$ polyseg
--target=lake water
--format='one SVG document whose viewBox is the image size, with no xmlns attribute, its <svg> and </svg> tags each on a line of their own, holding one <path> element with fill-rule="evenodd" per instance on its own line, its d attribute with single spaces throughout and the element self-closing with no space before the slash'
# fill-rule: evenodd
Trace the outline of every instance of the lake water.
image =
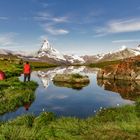
<svg viewBox="0 0 140 140">
<path fill-rule="evenodd" d="M 33 114 L 38 115 L 42 112 L 44 111 L 53 112 L 59 117 L 64 116 L 69 116 L 81 118 L 87 118 L 87 117 L 95 115 L 96 113 L 102 109 L 113 107 L 118 107 L 127 104 L 134 104 L 132 92 L 133 89 L 128 90 L 128 87 L 130 87 L 130 84 L 123 84 L 119 82 L 120 86 L 118 86 L 119 84 L 115 83 L 112 81 L 105 81 L 99 80 L 97 81 L 96 77 L 98 70 L 99 69 L 94 68 L 80 67 L 76 67 L 70 66 L 72 67 L 61 67 L 32 72 L 31 80 L 37 81 L 39 85 L 35 92 L 35 99 L 33 103 L 29 104 L 27 104 L 23 107 L 21 107 L 14 112 L 7 113 L 1 116 L 0 115 L 0 120 L 5 120 L 12 119 L 18 116 L 25 114 Z M 52 80 L 54 76 L 59 73 L 80 73 L 84 75 L 88 75 L 91 82 L 87 85 L 72 85 L 56 83 L 54 84 Z M 19 80 L 23 80 L 23 76 L 21 76 Z M 129 99 L 129 94 L 131 94 L 131 96 Z M 124 96 L 127 95 L 126 97 Z"/>
</svg>

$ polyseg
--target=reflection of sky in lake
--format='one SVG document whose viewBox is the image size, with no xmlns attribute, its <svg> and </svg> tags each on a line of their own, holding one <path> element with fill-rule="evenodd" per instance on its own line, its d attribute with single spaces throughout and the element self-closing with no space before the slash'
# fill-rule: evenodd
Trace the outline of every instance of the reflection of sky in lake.
<svg viewBox="0 0 140 140">
<path fill-rule="evenodd" d="M 26 111 L 24 107 L 20 107 L 17 111 L 13 112 L 7 113 L 0 117 L 1 120 L 5 120 L 10 119 L 23 114 L 27 114 L 32 113 L 38 116 L 41 112 L 46 111 L 53 112 L 58 116 L 73 116 L 83 118 L 85 118 L 89 116 L 95 115 L 98 110 L 100 110 L 100 107 L 105 108 L 117 106 L 118 104 L 121 105 L 133 103 L 131 101 L 123 99 L 122 98 L 119 94 L 109 91 L 107 91 L 97 85 L 96 76 L 96 71 L 88 71 L 82 70 L 84 71 L 80 71 L 80 73 L 88 75 L 90 79 L 90 84 L 82 89 L 83 90 L 77 90 L 69 88 L 64 87 L 60 87 L 53 85 L 53 82 L 49 79 L 52 79 L 51 75 L 48 74 L 46 78 L 45 72 L 46 73 L 48 72 L 46 71 L 43 72 L 43 76 L 36 72 L 32 72 L 32 80 L 34 80 L 38 82 L 39 83 L 39 87 L 37 89 L 35 93 L 36 98 L 34 102 L 31 105 L 28 111 Z M 45 88 L 43 84 L 41 78 L 45 78 L 45 76 L 48 84 L 49 82 L 49 85 Z M 23 77 L 19 78 L 22 79 L 22 78 Z M 54 70 L 53 73 L 54 75 Z"/>
</svg>

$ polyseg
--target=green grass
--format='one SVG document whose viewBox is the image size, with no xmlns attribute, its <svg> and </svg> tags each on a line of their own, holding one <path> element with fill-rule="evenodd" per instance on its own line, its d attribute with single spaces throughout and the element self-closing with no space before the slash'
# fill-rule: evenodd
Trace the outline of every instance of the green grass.
<svg viewBox="0 0 140 140">
<path fill-rule="evenodd" d="M 121 60 L 118 60 L 114 61 L 107 61 L 103 62 L 93 63 L 88 65 L 89 67 L 102 68 L 103 68 L 110 65 L 118 64 L 120 61 Z"/>
<path fill-rule="evenodd" d="M 37 83 L 33 82 L 33 81 L 25 83 L 18 80 L 17 76 L 19 76 L 21 72 L 22 74 L 22 65 L 17 64 L 13 62 L 9 63 L 10 62 L 6 60 L 4 61 L 0 61 L 1 68 L 0 69 L 5 72 L 6 76 L 6 79 L 0 81 L 0 115 L 1 115 L 8 112 L 13 111 L 17 109 L 25 104 L 33 101 L 35 97 L 34 92 L 37 86 Z"/>
<path fill-rule="evenodd" d="M 139 103 L 135 106 L 127 106 L 129 105 L 119 108 L 113 108 L 106 110 L 104 110 L 96 115 L 95 117 L 90 117 L 86 119 L 82 119 L 67 117 L 56 118 L 52 113 L 42 113 L 40 116 L 36 117 L 32 115 L 25 115 L 17 118 L 11 121 L 1 123 L 0 126 L 0 139 L 3 140 L 21 140 L 19 139 L 30 140 L 34 139 L 41 140 L 46 140 L 44 139 L 51 140 L 91 140 L 95 139 L 104 140 L 109 139 L 114 140 L 139 139 L 140 135 L 140 121 L 139 110 L 137 110 L 137 106 L 139 109 Z"/>
<path fill-rule="evenodd" d="M 9 78 L 15 76 L 19 76 L 20 74 L 21 72 L 22 74 L 22 67 L 24 66 L 15 63 L 13 62 L 9 63 L 9 61 L 1 61 L 0 59 L 0 70 L 4 71 L 5 73 L 7 78 Z"/>
<path fill-rule="evenodd" d="M 47 68 L 56 67 L 58 65 L 53 64 L 49 64 L 45 62 L 29 62 L 33 69 Z"/>
<path fill-rule="evenodd" d="M 14 78 L 10 78 L 6 80 L 2 81 L 0 81 L 0 115 L 5 113 L 8 112 L 16 110 L 18 107 L 22 106 L 26 103 L 28 103 L 34 100 L 35 97 L 34 92 L 37 86 L 38 85 L 34 82 L 33 81 L 24 83 L 25 82 L 20 82 L 17 77 L 16 79 L 14 76 Z"/>
</svg>

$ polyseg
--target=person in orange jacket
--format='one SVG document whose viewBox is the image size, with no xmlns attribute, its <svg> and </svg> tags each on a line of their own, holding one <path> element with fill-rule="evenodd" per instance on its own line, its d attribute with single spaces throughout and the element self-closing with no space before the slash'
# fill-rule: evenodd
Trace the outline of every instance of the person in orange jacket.
<svg viewBox="0 0 140 140">
<path fill-rule="evenodd" d="M 31 74 L 31 68 L 29 62 L 26 62 L 25 66 L 24 64 L 24 81 L 25 83 L 27 78 L 28 80 L 29 82 L 30 80 L 31 75 L 30 77 Z"/>
</svg>

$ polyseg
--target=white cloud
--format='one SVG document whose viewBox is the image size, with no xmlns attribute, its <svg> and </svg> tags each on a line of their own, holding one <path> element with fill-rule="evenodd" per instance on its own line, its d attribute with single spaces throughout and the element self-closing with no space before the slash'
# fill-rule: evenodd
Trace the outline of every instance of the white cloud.
<svg viewBox="0 0 140 140">
<path fill-rule="evenodd" d="M 64 35 L 69 33 L 69 31 L 64 29 L 56 29 L 55 27 L 51 26 L 45 26 L 44 29 L 47 33 L 48 32 L 53 35 Z"/>
<path fill-rule="evenodd" d="M 113 40 L 112 43 L 121 43 L 134 42 L 140 42 L 140 39 L 127 39 L 129 40 L 125 39 L 127 40 Z"/>
<path fill-rule="evenodd" d="M 17 45 L 17 43 L 15 43 L 14 38 L 17 34 L 18 33 L 7 33 L 3 34 L 0 34 L 0 46 L 10 46 Z"/>
<path fill-rule="evenodd" d="M 62 17 L 58 16 L 57 17 L 50 14 L 51 13 L 43 12 L 39 12 L 41 13 L 37 13 L 39 14 L 33 18 L 36 20 L 41 21 L 46 21 L 53 22 L 53 24 L 60 23 L 64 23 L 68 22 L 68 17 L 66 16 L 60 16 Z"/>
<path fill-rule="evenodd" d="M 140 31 L 140 19 L 136 19 L 137 18 L 133 19 L 125 20 L 120 20 L 112 21 L 108 22 L 105 27 L 96 28 L 96 36 L 98 37 L 103 36 L 109 34 L 120 33 L 133 32 Z"/>
<path fill-rule="evenodd" d="M 52 35 L 64 35 L 69 33 L 69 31 L 65 29 L 56 27 L 58 24 L 64 25 L 63 24 L 68 22 L 68 17 L 64 16 L 57 16 L 57 17 L 52 15 L 52 14 L 45 12 L 41 12 L 37 14 L 39 15 L 33 18 L 41 23 L 41 25 L 46 32 Z"/>
</svg>

